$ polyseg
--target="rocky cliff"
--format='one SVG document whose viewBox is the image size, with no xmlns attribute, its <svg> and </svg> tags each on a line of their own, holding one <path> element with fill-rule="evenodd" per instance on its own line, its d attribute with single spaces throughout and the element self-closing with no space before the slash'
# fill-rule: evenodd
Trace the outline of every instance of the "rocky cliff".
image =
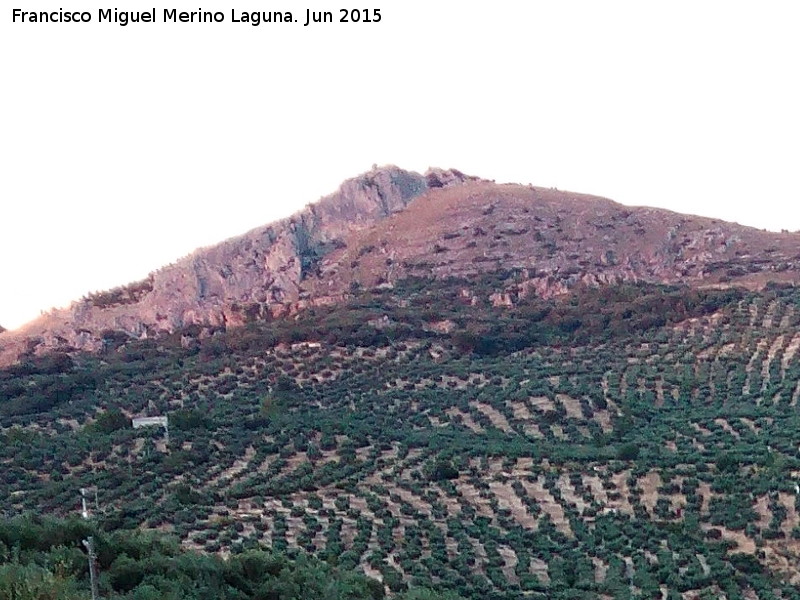
<svg viewBox="0 0 800 600">
<path fill-rule="evenodd" d="M 256 229 L 212 247 L 201 249 L 176 263 L 156 271 L 145 280 L 84 298 L 66 309 L 53 311 L 15 332 L 7 332 L 0 337 L 0 364 L 8 364 L 27 352 L 41 353 L 57 348 L 66 349 L 99 350 L 110 332 L 140 338 L 196 324 L 235 326 L 247 320 L 246 310 L 255 311 L 250 317 L 280 314 L 300 299 L 302 281 L 315 273 L 320 259 L 332 251 L 345 245 L 348 236 L 404 209 L 410 201 L 432 188 L 456 186 L 475 179 L 456 171 L 432 170 L 423 175 L 387 166 L 344 182 L 338 191 L 307 207 L 290 218 Z"/>
<path fill-rule="evenodd" d="M 500 270 L 514 270 L 522 274 L 511 288 L 496 290 L 491 300 L 499 305 L 513 304 L 517 297 L 533 294 L 548 296 L 562 293 L 579 284 L 598 285 L 626 281 L 760 287 L 769 281 L 798 282 L 800 278 L 800 234 L 770 233 L 712 219 L 683 215 L 659 209 L 623 206 L 607 199 L 529 186 L 495 184 L 454 171 L 432 170 L 422 175 L 388 166 L 346 181 L 337 192 L 307 207 L 294 216 L 198 251 L 134 284 L 84 298 L 68 308 L 48 314 L 18 331 L 0 333 L 0 364 L 9 364 L 25 353 L 42 353 L 55 348 L 97 350 L 111 337 L 141 338 L 194 325 L 237 326 L 250 319 L 273 318 L 311 305 L 338 302 L 356 290 L 390 286 L 406 276 L 459 277 Z"/>
</svg>

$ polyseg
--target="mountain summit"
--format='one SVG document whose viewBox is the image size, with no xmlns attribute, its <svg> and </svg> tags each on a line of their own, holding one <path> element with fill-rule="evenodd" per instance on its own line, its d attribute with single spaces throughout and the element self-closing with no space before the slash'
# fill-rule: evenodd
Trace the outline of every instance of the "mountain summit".
<svg viewBox="0 0 800 600">
<path fill-rule="evenodd" d="M 15 332 L 4 332 L 0 338 L 0 364 L 10 364 L 26 353 L 39 354 L 53 349 L 99 351 L 108 335 L 138 338 L 173 332 L 189 326 L 238 326 L 250 320 L 290 314 L 309 306 L 339 302 L 358 290 L 389 286 L 406 277 L 464 277 L 511 269 L 523 273 L 512 289 L 498 290 L 498 302 L 512 303 L 515 297 L 530 295 L 551 296 L 567 292 L 576 285 L 598 285 L 621 282 L 684 283 L 693 286 L 762 286 L 769 281 L 797 282 L 800 276 L 799 234 L 765 232 L 731 223 L 644 207 L 628 207 L 603 198 L 531 186 L 493 183 L 452 170 L 431 169 L 423 175 L 391 166 L 373 170 L 344 182 L 338 190 L 290 217 L 196 252 L 136 283 L 89 296 L 42 317 Z"/>
</svg>

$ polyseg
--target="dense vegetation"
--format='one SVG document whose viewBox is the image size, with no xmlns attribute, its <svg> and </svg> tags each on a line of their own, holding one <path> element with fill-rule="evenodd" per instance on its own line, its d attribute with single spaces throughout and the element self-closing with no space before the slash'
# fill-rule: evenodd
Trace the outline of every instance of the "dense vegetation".
<svg viewBox="0 0 800 600">
<path fill-rule="evenodd" d="M 324 598 L 332 600 L 381 600 L 385 590 L 378 582 L 351 571 L 343 571 L 299 552 L 283 555 L 256 549 L 241 552 L 224 561 L 217 556 L 183 550 L 175 539 L 156 534 L 120 531 L 108 534 L 96 530 L 85 521 L 14 519 L 0 523 L 0 598 L 8 600 L 85 600 L 89 587 L 88 560 L 82 549 L 82 542 L 91 535 L 94 541 L 99 578 L 98 589 L 102 597 L 114 600 L 130 599 L 135 600 L 305 600 L 311 598 Z M 451 598 L 419 588 L 402 595 L 400 600 L 433 600 Z"/>
<path fill-rule="evenodd" d="M 476 598 L 682 597 L 798 598 L 796 553 L 800 547 L 799 480 L 800 292 L 778 287 L 761 293 L 640 286 L 588 288 L 556 300 L 530 299 L 514 292 L 514 272 L 477 280 L 433 283 L 416 279 L 394 289 L 363 293 L 347 307 L 311 309 L 296 319 L 254 323 L 228 332 L 195 329 L 163 339 L 124 344 L 110 335 L 103 355 L 33 359 L 0 373 L 0 509 L 8 515 L 77 513 L 81 485 L 98 488 L 97 536 L 122 549 L 137 529 L 168 531 L 188 553 L 167 542 L 173 557 L 226 576 L 242 557 L 287 561 L 288 569 L 332 569 L 346 586 L 356 570 L 386 585 L 365 584 L 365 593 L 422 594 L 425 588 Z M 131 430 L 129 417 L 148 414 L 170 416 L 169 446 L 158 429 Z M 10 569 L 35 568 L 57 576 L 47 559 L 9 560 Z M 113 587 L 114 559 L 101 563 L 106 590 L 129 595 L 138 591 Z M 513 307 L 494 305 L 490 298 L 498 290 L 509 294 Z M 70 571 L 71 581 L 83 583 L 84 572 Z"/>
</svg>

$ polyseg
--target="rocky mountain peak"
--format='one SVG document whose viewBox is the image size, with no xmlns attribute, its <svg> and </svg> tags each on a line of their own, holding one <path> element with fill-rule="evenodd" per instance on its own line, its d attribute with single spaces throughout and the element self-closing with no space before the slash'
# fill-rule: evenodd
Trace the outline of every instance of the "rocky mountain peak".
<svg viewBox="0 0 800 600">
<path fill-rule="evenodd" d="M 447 188 L 479 180 L 455 170 L 433 169 L 422 175 L 393 166 L 384 166 L 345 181 L 336 192 L 313 203 L 289 218 L 263 226 L 214 246 L 200 249 L 173 264 L 156 271 L 144 280 L 83 298 L 65 309 L 55 311 L 40 318 L 0 341 L 0 364 L 8 364 L 30 350 L 41 352 L 56 348 L 98 350 L 103 346 L 104 332 L 137 338 L 173 331 L 191 325 L 236 326 L 253 317 L 280 314 L 301 298 L 301 282 L 313 275 L 321 258 L 346 244 L 349 236 L 403 210 L 414 199 L 432 188 Z"/>
<path fill-rule="evenodd" d="M 337 191 L 289 217 L 196 252 L 136 283 L 85 297 L 68 308 L 47 315 L 17 331 L 4 333 L 0 339 L 0 364 L 9 364 L 28 352 L 40 353 L 55 349 L 100 350 L 110 339 L 151 337 L 193 326 L 232 327 L 254 320 L 291 314 L 311 306 L 341 302 L 358 290 L 390 287 L 406 277 L 463 278 L 501 271 L 518 273 L 511 288 L 495 290 L 492 302 L 499 306 L 512 306 L 518 297 L 562 295 L 578 285 L 602 285 L 622 282 L 761 287 L 769 281 L 800 282 L 800 234 L 766 232 L 715 220 L 644 207 L 627 207 L 603 198 L 531 186 L 508 184 L 500 185 L 452 170 L 431 169 L 422 175 L 390 166 L 375 169 L 344 182 Z"/>
</svg>

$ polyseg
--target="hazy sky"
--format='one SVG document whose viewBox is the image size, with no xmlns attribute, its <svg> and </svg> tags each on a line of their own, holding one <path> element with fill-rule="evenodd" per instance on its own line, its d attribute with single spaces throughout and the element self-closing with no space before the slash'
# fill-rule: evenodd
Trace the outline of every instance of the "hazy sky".
<svg viewBox="0 0 800 600">
<path fill-rule="evenodd" d="M 192 251 L 291 213 L 335 189 L 342 180 L 386 162 L 421 171 L 429 166 L 452 167 L 480 176 L 602 195 L 626 204 L 654 205 L 772 229 L 800 230 L 800 43 L 797 2 L 498 1 L 494 2 L 395 0 L 357 3 L 381 11 L 381 23 L 337 23 L 303 27 L 305 9 L 332 10 L 350 5 L 292 0 L 256 3 L 185 4 L 130 2 L 118 8 L 132 10 L 175 8 L 225 11 L 225 24 L 98 24 L 96 3 L 19 2 L 25 10 L 88 10 L 93 14 L 91 24 L 11 24 L 11 7 L 3 8 L 0 20 L 0 107 L 0 282 L 0 324 L 12 327 L 87 293 L 129 282 Z M 294 11 L 301 23 L 253 26 L 231 23 L 230 9 L 249 10 L 259 6 Z"/>
</svg>

